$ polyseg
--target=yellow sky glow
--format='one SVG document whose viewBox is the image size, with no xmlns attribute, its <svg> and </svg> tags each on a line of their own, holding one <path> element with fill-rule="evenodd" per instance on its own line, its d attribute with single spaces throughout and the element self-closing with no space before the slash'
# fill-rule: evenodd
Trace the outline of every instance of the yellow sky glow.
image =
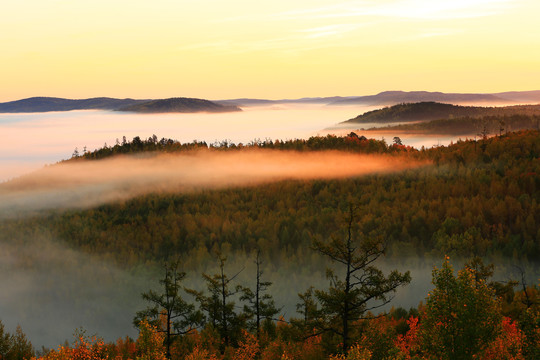
<svg viewBox="0 0 540 360">
<path fill-rule="evenodd" d="M 490 92 L 540 89 L 540 28 L 537 24 L 540 2 L 533 0 L 372 0 L 351 1 L 307 0 L 296 1 L 194 0 L 93 0 L 23 0 L 5 2 L 0 13 L 0 47 L 2 51 L 0 73 L 0 102 L 35 96 L 52 96 L 78 98 L 100 96 L 146 98 L 159 98 L 181 96 L 220 99 L 242 97 L 275 98 L 291 98 L 308 96 L 365 95 L 387 90 L 420 90 L 454 92 Z"/>
</svg>

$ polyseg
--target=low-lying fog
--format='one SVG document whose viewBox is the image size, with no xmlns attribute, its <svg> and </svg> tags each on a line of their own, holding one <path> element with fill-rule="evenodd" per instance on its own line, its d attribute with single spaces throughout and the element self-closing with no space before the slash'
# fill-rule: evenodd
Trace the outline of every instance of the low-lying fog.
<svg viewBox="0 0 540 360">
<path fill-rule="evenodd" d="M 129 270 L 123 270 L 100 259 L 63 247 L 53 240 L 41 235 L 32 238 L 24 240 L 27 245 L 23 248 L 0 243 L 0 288 L 0 319 L 5 326 L 5 331 L 14 332 L 17 325 L 21 326 L 28 338 L 38 350 L 43 346 L 55 349 L 66 340 L 71 343 L 74 339 L 73 334 L 76 329 L 82 328 L 87 331 L 87 335 L 97 335 L 110 342 L 127 335 L 135 339 L 138 333 L 131 323 L 136 312 L 149 305 L 142 300 L 140 294 L 151 289 L 160 290 L 158 282 L 163 270 L 143 266 Z M 317 265 L 314 269 L 302 268 L 295 264 L 264 264 L 263 280 L 274 282 L 268 291 L 274 296 L 277 306 L 283 307 L 281 314 L 287 319 L 299 316 L 294 308 L 299 301 L 297 294 L 306 291 L 311 284 L 317 289 L 327 289 L 329 284 L 325 277 L 326 265 L 333 265 L 317 256 Z M 431 276 L 433 266 L 441 267 L 442 259 L 416 260 L 399 264 L 382 261 L 379 265 L 386 273 L 394 269 L 401 271 L 411 270 L 412 283 L 398 289 L 395 299 L 383 309 L 389 310 L 391 306 L 409 308 L 418 306 L 420 301 L 424 301 L 432 287 Z M 232 286 L 240 285 L 253 287 L 255 271 L 252 258 L 230 255 L 225 270 L 231 276 L 244 268 Z M 188 270 L 184 285 L 188 287 L 203 290 L 202 272 L 212 275 L 218 271 L 213 261 L 199 265 L 196 270 Z M 510 265 L 497 263 L 495 280 L 519 279 L 519 275 Z M 535 283 L 534 272 L 528 271 L 529 281 Z M 312 250 L 306 249 L 304 255 L 312 257 Z M 186 301 L 193 302 L 193 298 L 185 294 Z M 454 263 L 454 269 L 461 269 L 461 264 Z M 242 303 L 236 302 L 240 311 Z"/>
<path fill-rule="evenodd" d="M 0 182 L 20 175 L 60 160 L 70 158 L 75 148 L 82 153 L 85 146 L 89 152 L 106 144 L 113 145 L 124 136 L 129 140 L 136 136 L 146 139 L 154 134 L 160 138 L 171 138 L 183 142 L 197 140 L 209 143 L 225 140 L 247 143 L 256 139 L 282 139 L 307 138 L 311 136 L 332 133 L 342 134 L 348 131 L 338 127 L 333 130 L 323 130 L 334 127 L 339 123 L 379 107 L 348 106 L 296 105 L 277 105 L 248 107 L 241 112 L 214 114 L 201 113 L 191 114 L 141 114 L 104 111 L 78 111 L 20 114 L 0 114 L 0 133 L 2 137 L 0 144 Z M 438 144 L 445 145 L 452 139 L 430 138 L 405 139 L 404 144 L 409 145 L 430 147 Z M 378 124 L 362 124 L 362 127 L 367 128 Z M 392 136 L 386 135 L 387 142 L 391 142 Z"/>
<path fill-rule="evenodd" d="M 412 161 L 406 163 L 390 156 L 354 154 L 334 151 L 314 152 L 305 153 L 288 151 L 254 149 L 245 151 L 218 151 L 202 150 L 179 154 L 139 154 L 135 156 L 114 157 L 98 161 L 80 161 L 55 164 L 0 185 L 0 218 L 28 215 L 36 211 L 48 209 L 97 206 L 103 203 L 127 199 L 150 192 L 188 192 L 204 189 L 237 186 L 249 186 L 287 179 L 324 179 L 357 176 L 378 172 L 394 172 L 422 165 L 423 163 Z"/>
</svg>

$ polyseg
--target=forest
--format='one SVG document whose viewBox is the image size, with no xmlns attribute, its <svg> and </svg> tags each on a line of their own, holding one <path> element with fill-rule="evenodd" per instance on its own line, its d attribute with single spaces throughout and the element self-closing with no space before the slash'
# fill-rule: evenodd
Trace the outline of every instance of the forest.
<svg viewBox="0 0 540 360">
<path fill-rule="evenodd" d="M 506 115 L 502 116 L 463 117 L 434 120 L 409 124 L 405 124 L 389 126 L 383 128 L 384 131 L 389 131 L 422 134 L 438 134 L 460 136 L 474 137 L 483 136 L 484 133 L 501 135 L 510 131 L 517 131 L 527 129 L 540 129 L 540 116 L 536 115 L 510 115 L 512 116 Z M 381 128 L 372 128 L 371 131 L 379 131 Z M 365 132 L 369 134 L 369 130 Z"/>
<path fill-rule="evenodd" d="M 416 102 L 399 104 L 367 112 L 343 123 L 381 123 L 404 122 L 421 122 L 434 120 L 460 118 L 499 117 L 518 115 L 531 116 L 540 115 L 540 105 L 518 105 L 495 107 L 466 106 L 435 102 Z"/>
<path fill-rule="evenodd" d="M 459 141 L 451 146 L 417 150 L 400 144 L 370 139 L 354 133 L 341 137 L 331 135 L 303 140 L 256 140 L 247 144 L 193 142 L 184 144 L 171 139 L 123 139 L 95 151 L 75 150 L 69 162 L 99 161 L 110 156 L 131 156 L 141 153 L 189 153 L 195 151 L 239 151 L 255 148 L 302 152 L 332 150 L 368 154 L 385 154 L 405 161 L 425 161 L 427 165 L 400 172 L 330 180 L 289 180 L 249 187 L 201 190 L 193 193 L 155 193 L 87 209 L 46 210 L 29 217 L 15 217 L 0 219 L 0 242 L 25 246 L 24 239 L 35 234 L 60 242 L 63 246 L 111 261 L 122 268 L 150 267 L 161 270 L 154 289 L 142 294 L 150 305 L 133 316 L 140 333 L 138 339 L 122 338 L 113 344 L 78 332 L 74 342 L 35 352 L 21 329 L 10 335 L 0 324 L 0 354 L 2 358 L 85 359 L 465 359 L 537 359 L 540 355 L 540 314 L 537 284 L 528 283 L 524 274 L 537 274 L 540 257 L 540 132 L 533 130 L 514 132 L 501 131 L 489 138 L 486 133 L 477 140 Z M 298 294 L 297 314 L 285 319 L 273 297 L 273 284 L 265 278 L 272 266 L 288 269 L 293 264 L 311 272 L 327 266 L 328 288 L 291 288 L 288 293 Z M 428 258 L 440 259 L 432 275 L 433 288 L 424 301 L 412 309 L 394 308 L 380 312 L 379 306 L 389 303 L 395 290 L 411 281 L 407 266 Z M 228 260 L 241 255 L 256 263 L 251 285 L 240 283 Z M 493 265 L 507 260 L 517 265 L 523 276 L 507 283 L 493 280 Z M 214 263 L 216 271 L 201 275 L 202 290 L 184 287 L 184 276 L 197 277 L 202 263 Z M 382 256 L 399 269 L 385 273 L 378 265 Z M 457 273 L 453 268 L 454 261 L 463 265 Z M 9 190 L 18 180 L 1 185 Z"/>
</svg>

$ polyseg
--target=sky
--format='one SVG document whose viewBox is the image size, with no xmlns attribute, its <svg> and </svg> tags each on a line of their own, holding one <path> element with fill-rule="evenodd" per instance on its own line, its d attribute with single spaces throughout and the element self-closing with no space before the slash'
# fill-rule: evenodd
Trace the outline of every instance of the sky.
<svg viewBox="0 0 540 360">
<path fill-rule="evenodd" d="M 3 2 L 0 13 L 0 47 L 2 51 L 0 71 L 0 102 L 35 96 L 53 96 L 71 98 L 84 98 L 100 96 L 141 98 L 196 97 L 216 100 L 244 97 L 278 99 L 318 96 L 345 96 L 374 94 L 386 90 L 462 92 L 496 92 L 516 90 L 539 90 L 540 75 L 540 28 L 537 24 L 540 4 L 537 0 L 376 0 L 351 1 L 329 0 L 274 0 L 270 1 L 224 0 L 22 0 Z"/>
</svg>

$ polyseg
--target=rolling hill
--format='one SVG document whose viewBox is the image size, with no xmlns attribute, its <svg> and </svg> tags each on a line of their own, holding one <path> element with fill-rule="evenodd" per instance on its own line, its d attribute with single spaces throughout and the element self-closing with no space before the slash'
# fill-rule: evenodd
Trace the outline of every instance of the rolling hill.
<svg viewBox="0 0 540 360">
<path fill-rule="evenodd" d="M 192 98 L 185 98 L 181 97 L 179 98 L 173 98 L 149 101 L 132 105 L 118 109 L 118 111 L 124 111 L 144 113 L 181 113 L 204 112 L 211 112 L 215 113 L 220 112 L 225 112 L 242 111 L 239 107 L 232 105 L 223 105 L 207 100 Z"/>
<path fill-rule="evenodd" d="M 149 100 L 120 99 L 104 97 L 81 99 L 78 100 L 52 97 L 32 97 L 15 101 L 0 103 L 0 113 L 20 113 L 61 111 L 82 110 L 96 109 L 97 110 L 114 110 L 135 104 L 147 102 Z"/>
<path fill-rule="evenodd" d="M 540 115 L 540 105 L 524 105 L 496 107 L 461 106 L 435 102 L 420 102 L 418 103 L 406 103 L 367 112 L 352 119 L 342 122 L 342 124 L 385 123 L 410 122 L 427 121 L 460 117 L 504 116 L 517 115 Z"/>
<path fill-rule="evenodd" d="M 199 112 L 217 112 L 240 111 L 238 107 L 231 105 L 224 105 L 202 99 L 184 98 L 176 98 L 157 100 L 118 99 L 114 98 L 102 97 L 76 100 L 72 99 L 49 97 L 34 97 L 10 102 L 0 103 L 0 113 L 26 113 L 81 110 L 105 110 L 128 111 L 146 113 L 157 113 L 178 112 L 182 113 Z"/>
</svg>

